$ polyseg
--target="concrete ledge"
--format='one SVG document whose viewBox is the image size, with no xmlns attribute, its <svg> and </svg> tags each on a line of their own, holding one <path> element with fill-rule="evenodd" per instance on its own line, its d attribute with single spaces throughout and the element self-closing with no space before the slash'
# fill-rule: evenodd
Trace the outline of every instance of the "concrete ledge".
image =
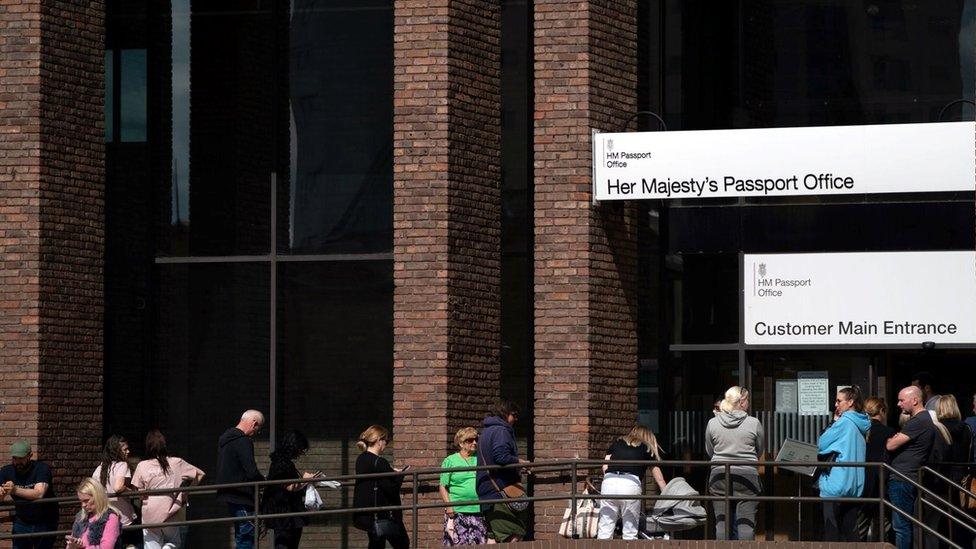
<svg viewBox="0 0 976 549">
<path fill-rule="evenodd" d="M 792 549 L 895 549 L 892 545 L 885 543 L 849 543 L 827 542 L 787 542 L 747 541 L 682 540 L 662 541 L 658 540 L 636 541 L 610 540 L 572 540 L 560 538 L 553 540 L 513 543 L 503 545 L 507 548 L 521 549 L 619 549 L 637 547 L 648 549 L 748 549 L 762 547 Z M 478 547 L 485 549 L 502 547 L 498 545 L 482 545 Z"/>
</svg>

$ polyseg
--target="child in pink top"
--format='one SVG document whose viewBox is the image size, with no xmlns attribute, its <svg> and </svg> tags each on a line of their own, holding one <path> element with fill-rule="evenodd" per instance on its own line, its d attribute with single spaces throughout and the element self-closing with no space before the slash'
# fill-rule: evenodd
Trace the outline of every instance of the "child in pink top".
<svg viewBox="0 0 976 549">
<path fill-rule="evenodd" d="M 66 537 L 66 549 L 113 549 L 121 533 L 121 524 L 119 515 L 113 510 L 109 508 L 108 499 L 105 491 L 99 483 L 91 478 L 87 478 L 78 485 L 77 494 L 81 508 L 74 521 L 71 534 Z"/>
</svg>

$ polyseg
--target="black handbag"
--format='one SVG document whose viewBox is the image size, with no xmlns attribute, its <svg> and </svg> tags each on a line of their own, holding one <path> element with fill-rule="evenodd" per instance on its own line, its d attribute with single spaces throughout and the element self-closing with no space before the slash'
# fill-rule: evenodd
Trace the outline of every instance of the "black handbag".
<svg viewBox="0 0 976 549">
<path fill-rule="evenodd" d="M 390 510 L 385 512 L 374 512 L 373 519 L 370 529 L 371 536 L 376 539 L 388 539 L 396 537 L 401 533 L 401 525 L 400 521 L 394 518 Z M 374 478 L 374 507 L 378 507 L 378 500 L 379 480 Z M 374 465 L 374 471 L 378 463 L 379 459 L 378 457 Z"/>
</svg>

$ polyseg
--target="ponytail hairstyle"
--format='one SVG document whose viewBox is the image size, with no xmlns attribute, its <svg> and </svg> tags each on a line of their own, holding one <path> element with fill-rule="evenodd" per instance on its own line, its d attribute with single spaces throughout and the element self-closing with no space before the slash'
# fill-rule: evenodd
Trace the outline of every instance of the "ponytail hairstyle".
<svg viewBox="0 0 976 549">
<path fill-rule="evenodd" d="M 106 440 L 101 457 L 101 466 L 99 480 L 102 486 L 107 486 L 109 472 L 113 463 L 126 461 L 126 457 L 122 451 L 122 445 L 126 443 L 126 439 L 118 435 L 112 435 Z"/>
<path fill-rule="evenodd" d="M 887 417 L 887 408 L 884 399 L 877 397 L 870 397 L 865 401 L 864 408 L 865 413 L 870 417 Z"/>
<path fill-rule="evenodd" d="M 389 440 L 389 431 L 384 427 L 376 424 L 370 426 L 361 433 L 357 442 L 357 447 L 361 451 L 366 451 L 368 447 L 372 446 L 381 440 Z"/>
<path fill-rule="evenodd" d="M 168 454 L 166 444 L 166 440 L 163 434 L 157 429 L 153 429 L 146 435 L 145 445 L 146 455 L 147 459 L 155 459 L 158 461 L 163 473 L 167 474 L 169 470 Z"/>
<path fill-rule="evenodd" d="M 724 398 L 719 405 L 720 410 L 725 413 L 730 413 L 736 410 L 740 409 L 740 405 L 742 401 L 748 398 L 749 394 L 748 390 L 739 386 L 733 386 L 726 391 Z"/>
<path fill-rule="evenodd" d="M 839 390 L 838 393 L 844 396 L 845 400 L 849 400 L 853 401 L 852 408 L 854 411 L 863 413 L 865 409 L 865 403 L 860 388 L 856 384 Z"/>
</svg>

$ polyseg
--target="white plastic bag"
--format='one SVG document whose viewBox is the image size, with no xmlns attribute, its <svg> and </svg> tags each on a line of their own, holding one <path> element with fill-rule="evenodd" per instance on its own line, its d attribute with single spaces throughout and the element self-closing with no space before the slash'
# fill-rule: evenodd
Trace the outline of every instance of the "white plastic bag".
<svg viewBox="0 0 976 549">
<path fill-rule="evenodd" d="M 323 502 L 317 490 L 313 484 L 309 484 L 306 489 L 305 493 L 304 502 L 305 508 L 310 511 L 315 510 L 319 510 L 322 506 Z"/>
</svg>

